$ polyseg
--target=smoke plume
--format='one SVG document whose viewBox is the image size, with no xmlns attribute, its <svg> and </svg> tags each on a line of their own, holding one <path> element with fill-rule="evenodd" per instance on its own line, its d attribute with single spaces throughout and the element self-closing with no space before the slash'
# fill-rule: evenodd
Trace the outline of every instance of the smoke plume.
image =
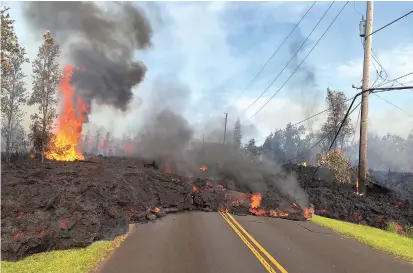
<svg viewBox="0 0 413 273">
<path fill-rule="evenodd" d="M 103 3 L 85 2 L 39 2 L 35 1 L 24 3 L 24 16 L 29 27 L 35 32 L 43 32 L 49 29 L 61 46 L 65 60 L 71 64 L 86 69 L 73 73 L 72 84 L 77 92 L 81 94 L 90 106 L 93 99 L 98 103 L 110 105 L 125 112 L 133 96 L 132 89 L 144 79 L 146 68 L 144 64 L 134 60 L 134 51 L 148 48 L 151 44 L 152 29 L 144 13 L 130 2 Z"/>
</svg>

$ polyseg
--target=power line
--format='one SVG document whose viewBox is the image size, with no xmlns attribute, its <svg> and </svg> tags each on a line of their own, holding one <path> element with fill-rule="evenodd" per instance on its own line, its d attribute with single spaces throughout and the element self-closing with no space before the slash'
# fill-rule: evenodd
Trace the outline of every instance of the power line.
<svg viewBox="0 0 413 273">
<path fill-rule="evenodd" d="M 331 107 L 326 109 L 325 109 L 320 112 L 317 113 L 309 117 L 307 117 L 307 118 L 296 123 L 291 125 L 290 127 L 294 127 L 302 123 L 311 119 L 328 111 L 329 110 L 333 108 Z M 270 136 L 266 136 L 262 138 L 261 138 L 255 141 L 258 142 Z M 345 102 L 347 102 L 353 99 L 355 97 L 351 97 L 353 98 L 350 98 L 344 101 Z"/>
<path fill-rule="evenodd" d="M 412 117 L 413 117 L 413 114 L 410 113 L 394 104 L 387 100 L 381 97 L 377 94 L 373 93 L 373 94 L 389 104 L 401 111 L 407 114 Z"/>
<path fill-rule="evenodd" d="M 313 2 L 313 3 L 302 17 L 294 27 L 284 40 L 279 46 L 276 50 L 270 57 L 262 67 L 258 73 L 256 74 L 243 91 L 228 107 L 229 109 L 239 98 L 243 97 L 242 96 L 248 89 L 252 84 L 258 77 L 268 64 L 273 58 L 280 49 L 285 43 L 299 25 L 313 7 L 316 3 L 316 1 Z"/>
<path fill-rule="evenodd" d="M 312 146 L 304 152 L 300 154 L 295 157 L 283 162 L 282 164 L 284 164 L 292 161 L 304 155 L 310 151 L 318 145 L 329 136 L 336 131 L 337 128 L 335 127 L 334 129 L 327 133 Z M 350 115 L 360 106 L 361 102 L 350 112 L 350 110 L 352 107 L 355 100 L 355 96 L 354 99 L 342 121 L 340 126 L 336 133 L 335 137 L 333 141 L 328 150 L 330 150 L 334 143 L 342 127 L 349 115 Z"/>
<path fill-rule="evenodd" d="M 315 44 L 301 62 L 287 79 L 282 85 L 268 101 L 256 112 L 250 117 L 246 120 L 243 122 L 245 122 L 251 119 L 252 118 L 262 110 L 278 93 L 292 77 L 295 73 L 300 67 L 318 44 L 325 35 L 330 28 L 344 9 L 349 2 L 348 0 L 333 20 Z M 266 90 L 268 90 L 272 84 L 276 81 L 274 80 L 267 88 Z"/>
<path fill-rule="evenodd" d="M 321 22 L 331 8 L 332 6 L 335 2 L 332 2 L 328 8 L 324 13 L 320 19 L 306 38 L 301 44 L 294 54 L 290 59 L 288 62 L 278 74 L 268 87 L 259 95 L 257 99 L 248 106 L 244 111 L 244 113 L 254 105 L 268 90 L 272 85 L 279 77 L 284 71 L 295 57 L 299 52 L 309 38 Z"/>
<path fill-rule="evenodd" d="M 405 17 L 413 13 L 413 10 L 400 17 L 389 23 L 378 29 L 374 31 L 368 35 L 365 37 L 367 37 L 374 34 L 383 29 L 389 26 Z"/>
<path fill-rule="evenodd" d="M 402 78 L 406 77 L 413 74 L 413 71 L 411 72 L 401 76 L 394 79 L 391 79 L 386 82 L 379 85 L 377 87 L 383 86 L 385 84 L 389 84 L 387 83 L 393 82 L 395 81 L 399 83 L 398 80 Z"/>
</svg>

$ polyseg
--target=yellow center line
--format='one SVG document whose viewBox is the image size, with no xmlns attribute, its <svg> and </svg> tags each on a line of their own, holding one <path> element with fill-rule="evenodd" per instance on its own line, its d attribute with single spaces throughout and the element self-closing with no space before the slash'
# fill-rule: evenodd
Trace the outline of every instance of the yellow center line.
<svg viewBox="0 0 413 273">
<path fill-rule="evenodd" d="M 231 214 L 227 213 L 226 214 L 235 224 L 249 239 L 273 264 L 283 273 L 288 273 L 286 269 L 272 257 L 272 255 L 267 252 L 248 232 L 239 224 Z"/>
<path fill-rule="evenodd" d="M 256 257 L 262 264 L 268 272 L 272 273 L 276 273 L 276 271 L 271 266 L 265 259 L 265 258 L 261 256 L 261 255 L 241 233 L 231 222 L 225 215 L 224 213 L 220 212 L 219 212 L 224 219 L 235 232 Z"/>
</svg>

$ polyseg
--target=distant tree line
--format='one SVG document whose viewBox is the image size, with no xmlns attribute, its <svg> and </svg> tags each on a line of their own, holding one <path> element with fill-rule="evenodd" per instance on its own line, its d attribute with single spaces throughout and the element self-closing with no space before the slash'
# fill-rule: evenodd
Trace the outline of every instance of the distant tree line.
<svg viewBox="0 0 413 273">
<path fill-rule="evenodd" d="M 280 164 L 289 162 L 298 164 L 303 163 L 311 164 L 315 165 L 320 164 L 331 164 L 325 160 L 343 163 L 348 162 L 349 167 L 358 165 L 358 142 L 351 143 L 355 133 L 350 117 L 346 119 L 331 150 L 328 150 L 343 120 L 349 106 L 347 102 L 348 100 L 343 92 L 327 89 L 326 100 L 329 109 L 327 112 L 327 119 L 319 131 L 313 132 L 309 132 L 304 125 L 293 126 L 291 123 L 287 124 L 285 129 L 279 129 L 267 136 L 263 142 L 257 143 L 255 139 L 251 139 L 243 146 L 240 145 L 242 138 L 241 125 L 238 119 L 234 127 L 234 146 L 253 160 L 270 160 Z M 381 137 L 375 134 L 369 134 L 368 139 L 368 163 L 370 169 L 385 171 L 389 170 L 399 172 L 413 172 L 413 129 L 406 139 L 398 135 L 390 134 Z M 333 151 L 338 152 L 340 158 L 326 154 Z"/>
</svg>

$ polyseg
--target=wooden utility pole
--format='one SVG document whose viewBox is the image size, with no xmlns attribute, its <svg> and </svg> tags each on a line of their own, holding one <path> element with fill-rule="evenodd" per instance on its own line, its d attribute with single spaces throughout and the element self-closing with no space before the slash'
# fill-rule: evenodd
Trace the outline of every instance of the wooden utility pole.
<svg viewBox="0 0 413 273">
<path fill-rule="evenodd" d="M 367 6 L 365 27 L 364 50 L 364 59 L 363 72 L 362 91 L 361 114 L 360 133 L 359 156 L 358 181 L 358 193 L 363 196 L 366 192 L 367 172 L 368 169 L 367 164 L 367 134 L 368 112 L 368 106 L 369 92 L 363 92 L 370 89 L 370 66 L 371 60 L 372 40 L 373 12 L 373 1 L 367 1 Z"/>
<path fill-rule="evenodd" d="M 225 113 L 225 121 L 224 134 L 224 138 L 223 142 L 225 145 L 226 140 L 226 136 L 227 126 L 227 119 L 228 113 Z"/>
</svg>

